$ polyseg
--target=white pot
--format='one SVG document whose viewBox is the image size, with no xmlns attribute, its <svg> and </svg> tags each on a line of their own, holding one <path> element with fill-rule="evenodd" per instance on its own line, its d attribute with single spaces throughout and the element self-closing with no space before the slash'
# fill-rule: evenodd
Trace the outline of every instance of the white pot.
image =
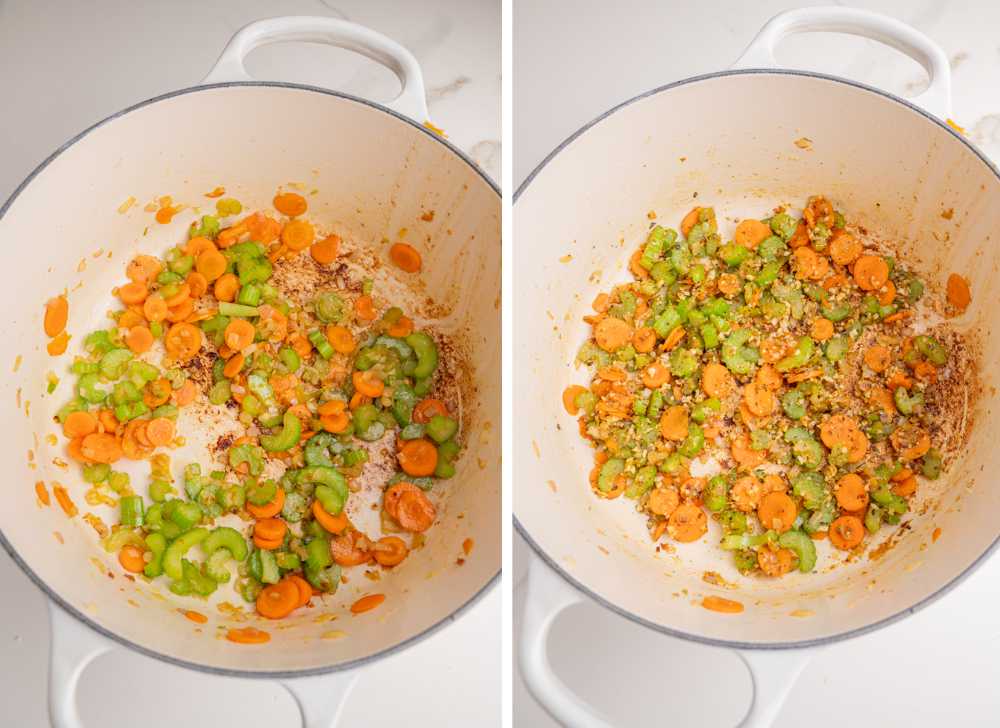
<svg viewBox="0 0 1000 728">
<path fill-rule="evenodd" d="M 422 125 L 427 119 L 422 77 L 415 60 L 402 46 L 365 28 L 330 18 L 274 18 L 249 25 L 234 37 L 204 85 L 160 96 L 112 116 L 71 140 L 35 170 L 0 211 L 0 242 L 9 252 L 13 280 L 0 294 L 8 314 L 0 325 L 0 358 L 8 368 L 20 356 L 21 366 L 0 383 L 2 399 L 10 407 L 3 449 L 10 485 L 0 519 L 0 543 L 54 603 L 50 708 L 56 726 L 78 724 L 71 693 L 82 668 L 94 655 L 120 644 L 171 663 L 221 675 L 278 678 L 296 695 L 308 726 L 330 726 L 357 667 L 405 647 L 451 621 L 498 579 L 500 566 L 500 311 L 500 197 L 498 189 L 464 155 Z M 37 480 L 67 484 L 82 512 L 87 510 L 78 470 L 53 463 L 67 459 L 62 436 L 51 446 L 45 435 L 59 432 L 52 415 L 70 394 L 72 378 L 66 370 L 85 333 L 105 324 L 111 288 L 122 281 L 124 263 L 137 252 L 160 253 L 181 239 L 195 212 L 187 210 L 168 225 L 157 225 L 141 205 L 163 194 L 190 205 L 205 205 L 204 193 L 221 184 L 248 209 L 268 208 L 277 187 L 295 180 L 319 191 L 310 199 L 310 216 L 318 225 L 379 247 L 405 227 L 424 252 L 421 301 L 432 294 L 438 303 L 432 314 L 414 295 L 406 300 L 418 321 L 436 318 L 435 326 L 467 343 L 469 368 L 463 386 L 462 416 L 467 446 L 427 544 L 377 585 L 387 598 L 379 610 L 353 619 L 346 607 L 373 584 L 359 574 L 320 609 L 338 621 L 318 622 L 316 608 L 271 627 L 272 642 L 258 646 L 236 645 L 218 636 L 235 623 L 212 608 L 202 628 L 177 615 L 178 606 L 196 607 L 191 599 L 153 597 L 153 585 L 128 579 L 80 517 L 69 521 L 56 505 L 40 508 L 32 487 Z M 241 59 L 259 44 L 291 40 L 322 42 L 358 51 L 391 68 L 402 82 L 401 96 L 385 106 L 326 90 L 289 84 L 247 82 Z M 69 290 L 71 347 L 66 357 L 49 358 L 41 324 L 44 298 Z M 411 287 L 385 267 L 376 284 L 403 292 Z M 47 370 L 64 379 L 54 395 L 45 395 Z M 468 536 L 476 545 L 463 566 L 455 563 Z M 116 210 L 132 195 L 140 202 L 122 215 Z M 333 629 L 345 632 L 344 639 L 321 639 Z M 149 477 L 146 467 L 134 470 L 141 484 Z M 428 209 L 436 212 L 431 223 L 420 219 Z"/>
<path fill-rule="evenodd" d="M 597 293 L 628 277 L 627 260 L 647 231 L 649 210 L 674 228 L 693 204 L 714 205 L 731 236 L 734 218 L 755 216 L 781 202 L 800 206 L 809 194 L 825 194 L 864 226 L 902 244 L 940 296 L 946 276 L 954 270 L 970 278 L 974 304 L 955 325 L 983 331 L 999 326 L 1000 288 L 990 282 L 1000 258 L 993 236 L 1000 227 L 1000 180 L 996 169 L 943 121 L 949 112 L 949 65 L 943 52 L 923 35 L 893 19 L 849 8 L 810 8 L 782 14 L 770 21 L 733 70 L 676 82 L 620 105 L 572 136 L 542 163 L 515 195 L 514 236 L 520 257 L 514 295 L 515 357 L 514 511 L 521 532 L 562 580 L 541 564 L 533 564 L 520 656 L 528 686 L 553 715 L 571 725 L 608 725 L 550 672 L 544 640 L 555 613 L 584 594 L 638 623 L 676 637 L 739 649 L 755 675 L 756 699 L 747 723 L 768 724 L 813 647 L 863 634 L 908 615 L 944 594 L 992 552 L 1000 532 L 1000 490 L 992 485 L 1000 454 L 993 441 L 1000 411 L 995 405 L 997 344 L 983 338 L 983 395 L 970 415 L 977 423 L 964 456 L 942 480 L 926 484 L 898 544 L 877 561 L 865 558 L 829 571 L 768 580 L 741 577 L 718 550 L 715 529 L 698 544 L 682 544 L 674 554 L 656 553 L 631 501 L 598 501 L 586 483 L 593 455 L 560 405 L 561 390 L 584 375 L 571 364 L 589 329 L 582 320 Z M 931 76 L 929 90 L 911 103 L 857 83 L 818 74 L 774 69 L 773 46 L 785 34 L 804 31 L 839 31 L 878 39 L 911 55 Z M 697 606 L 710 593 L 741 601 L 747 610 L 739 615 L 718 614 Z M 708 569 L 739 585 L 735 591 L 711 586 L 701 578 Z M 829 545 L 820 544 L 820 563 L 830 563 Z M 793 144 L 803 136 L 812 141 L 809 151 Z M 949 222 L 940 214 L 951 207 L 956 212 Z M 941 528 L 941 539 L 932 544 L 933 529 Z"/>
</svg>

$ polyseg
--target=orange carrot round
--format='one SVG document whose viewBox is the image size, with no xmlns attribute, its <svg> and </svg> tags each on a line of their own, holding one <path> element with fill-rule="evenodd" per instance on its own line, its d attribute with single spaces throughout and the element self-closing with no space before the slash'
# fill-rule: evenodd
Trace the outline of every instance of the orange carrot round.
<svg viewBox="0 0 1000 728">
<path fill-rule="evenodd" d="M 401 538 L 394 536 L 386 536 L 379 539 L 373 548 L 374 557 L 377 563 L 383 566 L 390 567 L 398 565 L 407 557 L 409 550 L 405 542 Z"/>
<path fill-rule="evenodd" d="M 209 282 L 214 281 L 225 273 L 228 262 L 225 256 L 220 252 L 214 248 L 203 252 L 198 257 L 196 263 L 196 271 L 203 276 Z"/>
<path fill-rule="evenodd" d="M 397 267 L 407 273 L 415 273 L 421 270 L 422 264 L 422 258 L 419 252 L 413 247 L 405 243 L 397 242 L 390 247 L 389 254 L 390 261 Z"/>
<path fill-rule="evenodd" d="M 153 346 L 154 338 L 149 328 L 142 325 L 131 327 L 125 337 L 125 342 L 129 349 L 134 353 L 139 354 L 147 352 Z"/>
<path fill-rule="evenodd" d="M 266 586 L 259 595 L 256 602 L 256 609 L 260 615 L 270 619 L 280 619 L 290 614 L 298 605 L 300 597 L 299 589 L 295 584 L 287 581 L 281 581 L 276 584 Z"/>
<path fill-rule="evenodd" d="M 172 325 L 165 335 L 164 344 L 167 352 L 170 356 L 179 361 L 186 361 L 198 354 L 202 344 L 202 332 L 198 327 L 186 322 L 180 322 Z"/>
<path fill-rule="evenodd" d="M 438 455 L 436 447 L 428 440 L 421 438 L 406 441 L 400 449 L 397 455 L 397 459 L 401 467 L 406 474 L 416 477 L 430 476 L 434 471 L 437 465 Z"/>
<path fill-rule="evenodd" d="M 355 371 L 352 376 L 352 382 L 356 391 L 366 396 L 374 398 L 381 396 L 385 388 L 383 381 L 370 369 L 365 371 Z"/>
<path fill-rule="evenodd" d="M 238 292 L 240 286 L 237 276 L 231 273 L 227 273 L 219 277 L 214 283 L 213 292 L 216 298 L 220 301 L 233 302 Z"/>
<path fill-rule="evenodd" d="M 345 511 L 337 515 L 332 515 L 326 511 L 318 500 L 314 500 L 311 508 L 313 515 L 318 523 L 327 531 L 334 534 L 341 534 L 350 524 Z"/>
<path fill-rule="evenodd" d="M 140 304 L 147 298 L 148 290 L 145 283 L 131 282 L 118 288 L 118 296 L 125 305 Z"/>
<path fill-rule="evenodd" d="M 68 302 L 65 296 L 57 296 L 46 302 L 43 324 L 46 335 L 54 337 L 64 330 L 66 326 L 68 318 Z"/>
<path fill-rule="evenodd" d="M 376 315 L 373 304 L 373 301 L 370 295 L 362 295 L 355 300 L 354 307 L 355 314 L 363 321 L 371 321 L 375 319 Z"/>
<path fill-rule="evenodd" d="M 175 429 L 174 423 L 171 419 L 164 417 L 158 417 L 150 421 L 146 427 L 146 435 L 153 446 L 164 446 L 168 444 L 173 440 Z"/>
<path fill-rule="evenodd" d="M 272 501 L 262 506 L 258 506 L 250 503 L 246 503 L 245 508 L 251 515 L 258 519 L 272 518 L 280 513 L 285 503 L 285 491 L 279 486 Z"/>
<path fill-rule="evenodd" d="M 371 594 L 360 598 L 350 607 L 352 614 L 360 614 L 374 609 L 380 605 L 385 601 L 385 594 Z"/>
<path fill-rule="evenodd" d="M 69 414 L 66 418 L 63 424 L 63 431 L 67 438 L 73 439 L 85 437 L 97 430 L 98 424 L 97 418 L 91 413 L 84 411 L 77 411 Z"/>
<path fill-rule="evenodd" d="M 244 628 L 234 628 L 227 631 L 226 638 L 229 641 L 240 644 L 263 644 L 270 641 L 270 633 L 250 627 Z"/>
<path fill-rule="evenodd" d="M 307 202 L 303 196 L 293 192 L 279 193 L 273 199 L 273 205 L 279 212 L 290 217 L 295 217 L 304 214 L 308 207 Z"/>
<path fill-rule="evenodd" d="M 828 530 L 829 539 L 836 548 L 843 550 L 849 550 L 861 543 L 864 537 L 864 525 L 856 516 L 844 515 L 833 521 Z"/>
<path fill-rule="evenodd" d="M 310 248 L 310 254 L 315 261 L 321 264 L 328 264 L 333 262 L 336 258 L 338 254 L 340 241 L 340 237 L 336 235 L 330 235 L 314 243 Z"/>
<path fill-rule="evenodd" d="M 151 322 L 161 322 L 166 319 L 169 313 L 169 309 L 162 296 L 158 293 L 154 293 L 146 298 L 143 304 L 143 311 L 145 318 Z"/>
<path fill-rule="evenodd" d="M 315 231 L 313 225 L 306 220 L 294 219 L 287 223 L 281 233 L 281 241 L 291 250 L 297 252 L 303 250 L 311 245 L 315 238 Z"/>
<path fill-rule="evenodd" d="M 145 569 L 144 551 L 138 547 L 133 545 L 124 545 L 119 552 L 118 558 L 119 562 L 125 570 L 135 574 L 141 572 Z"/>
<path fill-rule="evenodd" d="M 354 351 L 356 343 L 353 336 L 349 329 L 343 326 L 332 324 L 326 327 L 326 336 L 334 350 L 343 354 L 348 354 Z"/>
<path fill-rule="evenodd" d="M 234 318 L 229 322 L 224 332 L 224 340 L 227 346 L 234 350 L 239 351 L 247 347 L 252 344 L 256 333 L 254 326 L 245 319 Z"/>
</svg>

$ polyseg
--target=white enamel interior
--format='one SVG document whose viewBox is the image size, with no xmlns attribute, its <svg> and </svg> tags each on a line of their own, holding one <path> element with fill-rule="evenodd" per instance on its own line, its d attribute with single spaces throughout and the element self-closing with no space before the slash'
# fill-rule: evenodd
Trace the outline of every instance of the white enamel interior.
<svg viewBox="0 0 1000 728">
<path fill-rule="evenodd" d="M 1000 532 L 1000 492 L 994 480 L 1000 454 L 992 439 L 1000 413 L 995 409 L 997 344 L 986 332 L 999 325 L 1000 287 L 991 284 L 1000 259 L 993 237 L 1000 228 L 1000 182 L 988 165 L 946 129 L 895 100 L 845 82 L 797 74 L 760 72 L 709 77 L 657 92 L 617 110 L 567 144 L 536 175 L 515 203 L 514 235 L 518 270 L 514 292 L 516 347 L 515 358 L 514 508 L 517 519 L 542 552 L 577 582 L 616 607 L 660 627 L 704 639 L 763 645 L 816 640 L 865 628 L 911 609 L 956 579 L 991 547 Z M 559 402 L 565 385 L 588 381 L 571 363 L 589 328 L 581 321 L 596 293 L 629 278 L 626 262 L 648 228 L 647 212 L 655 211 L 663 224 L 674 227 L 694 204 L 715 206 L 723 235 L 731 236 L 738 218 L 759 217 L 781 202 L 800 208 L 809 194 L 826 194 L 853 220 L 904 246 L 908 263 L 924 273 L 934 295 L 940 295 L 949 271 L 969 276 L 974 304 L 955 324 L 983 335 L 982 396 L 974 413 L 976 427 L 964 457 L 941 481 L 923 485 L 909 532 L 880 559 L 838 565 L 844 558 L 821 541 L 818 573 L 789 575 L 779 580 L 741 577 L 718 546 L 717 523 L 699 544 L 678 544 L 675 554 L 654 552 L 642 518 L 629 500 L 600 501 L 586 483 L 593 455 Z M 737 616 L 714 613 L 697 606 L 708 593 L 742 601 L 747 611 Z M 715 588 L 701 579 L 705 570 L 719 571 L 736 589 Z M 813 142 L 809 151 L 792 143 L 803 136 Z M 943 220 L 941 212 L 954 207 L 953 220 Z M 932 544 L 931 533 L 940 526 L 941 538 Z"/>
<path fill-rule="evenodd" d="M 0 531 L 18 556 L 59 598 L 111 633 L 167 657 L 209 667 L 256 672 L 314 670 L 357 661 L 406 642 L 447 619 L 482 590 L 500 570 L 500 311 L 500 196 L 471 165 L 425 131 L 370 105 L 309 89 L 254 85 L 199 89 L 153 102 L 99 126 L 61 153 L 22 190 L 0 221 L 0 243 L 15 257 L 12 281 L 0 295 L 8 312 L 0 326 L 0 358 L 8 373 L 0 385 L 7 413 L 3 457 L 8 469 L 8 502 L 0 514 Z M 45 436 L 59 432 L 52 415 L 71 393 L 72 379 L 66 370 L 85 333 L 107 323 L 111 288 L 123 281 L 124 264 L 137 252 L 160 253 L 183 239 L 196 210 L 187 208 L 168 225 L 158 225 L 142 206 L 161 195 L 171 195 L 176 202 L 214 211 L 204 193 L 221 184 L 248 209 L 270 209 L 277 186 L 304 182 L 311 219 L 321 232 L 331 230 L 383 252 L 400 231 L 423 252 L 424 269 L 417 283 L 385 266 L 376 277 L 376 291 L 411 290 L 405 300 L 418 323 L 432 318 L 435 329 L 456 335 L 468 348 L 461 417 L 466 445 L 456 477 L 440 488 L 439 517 L 423 548 L 376 584 L 356 568 L 337 594 L 283 622 L 264 625 L 273 635 L 269 645 L 242 647 L 221 638 L 233 621 L 199 600 L 172 596 L 163 586 L 129 581 L 80 516 L 69 521 L 57 506 L 40 508 L 32 487 L 37 480 L 65 483 L 82 513 L 88 511 L 78 470 L 53 464 L 55 458 L 66 459 L 63 440 L 51 447 Z M 69 288 L 71 345 L 67 355 L 56 360 L 46 355 L 41 323 L 44 299 Z M 360 594 L 381 591 L 388 598 L 379 609 L 353 618 L 347 608 Z M 177 607 L 199 609 L 211 618 L 201 627 L 179 616 Z M 63 380 L 53 396 L 45 395 L 46 371 L 56 372 Z M 457 565 L 464 539 L 472 537 L 476 545 L 463 565 Z M 148 482 L 148 466 L 133 469 L 141 491 Z M 123 215 L 116 210 L 133 195 L 139 202 Z M 175 475 L 187 460 L 174 453 Z M 24 357 L 16 373 L 10 373 L 17 356 Z M 433 222 L 419 219 L 433 209 Z M 204 453 L 188 452 L 207 464 Z"/>
</svg>

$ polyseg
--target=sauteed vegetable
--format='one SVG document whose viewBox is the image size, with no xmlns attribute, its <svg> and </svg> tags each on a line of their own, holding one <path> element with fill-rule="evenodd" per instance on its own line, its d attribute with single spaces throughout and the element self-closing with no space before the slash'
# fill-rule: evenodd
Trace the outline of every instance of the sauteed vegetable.
<svg viewBox="0 0 1000 728">
<path fill-rule="evenodd" d="M 940 478 L 949 445 L 953 451 L 965 437 L 964 399 L 970 388 L 972 358 L 965 338 L 943 321 L 931 327 L 917 312 L 926 289 L 922 280 L 872 243 L 822 196 L 810 197 L 800 217 L 781 207 L 766 219 L 740 221 L 729 240 L 724 239 L 712 207 L 696 207 L 682 220 L 679 232 L 655 224 L 629 262 L 633 280 L 595 298 L 589 339 L 580 349 L 577 361 L 594 369 L 588 386 L 570 385 L 562 401 L 596 451 L 590 486 L 600 498 L 629 497 L 647 520 L 653 541 L 696 542 L 708 532 L 710 518 L 720 525 L 722 550 L 730 552 L 740 572 L 777 577 L 792 571 L 813 572 L 817 564 L 816 540 L 827 538 L 835 548 L 857 553 L 880 528 L 898 526 L 907 516 L 922 481 Z M 953 274 L 947 285 L 946 315 L 962 313 L 972 299 L 966 280 Z"/>
<path fill-rule="evenodd" d="M 122 567 L 141 578 L 164 581 L 174 594 L 207 597 L 228 581 L 264 617 L 278 619 L 307 604 L 314 594 L 336 592 L 344 569 L 375 564 L 388 569 L 403 562 L 437 518 L 431 494 L 440 480 L 452 478 L 461 445 L 456 411 L 439 392 L 439 343 L 399 308 L 376 305 L 370 279 L 352 288 L 334 273 L 341 242 L 335 234 L 322 238 L 304 216 L 309 205 L 300 194 L 285 191 L 274 198 L 274 208 L 289 218 L 282 221 L 259 211 L 225 224 L 243 208 L 235 199 L 219 199 L 217 215 L 205 215 L 190 228 L 188 239 L 160 256 L 138 255 L 128 263 L 125 282 L 113 291 L 121 303 L 109 327 L 88 333 L 70 369 L 76 377 L 75 396 L 57 412 L 72 459 L 80 463 L 89 503 L 116 504 L 120 521 L 105 533 L 104 546 L 117 553 Z M 383 486 L 381 535 L 361 532 L 348 517 L 347 505 L 369 461 L 390 450 L 393 468 L 379 467 Z M 236 432 L 220 436 L 208 457 L 175 473 L 168 450 L 185 444 L 185 428 L 225 413 Z M 50 338 L 66 333 L 67 299 L 62 295 L 47 303 L 44 324 Z M 415 248 L 397 243 L 389 256 L 406 273 L 417 273 L 423 264 Z M 125 460 L 149 462 L 149 483 L 136 483 L 115 465 Z M 360 613 L 381 603 L 383 595 L 370 595 L 353 610 Z M 262 641 L 241 632 L 231 637 L 237 641 Z M 306 270 L 312 277 L 296 278 L 295 270 Z"/>
</svg>

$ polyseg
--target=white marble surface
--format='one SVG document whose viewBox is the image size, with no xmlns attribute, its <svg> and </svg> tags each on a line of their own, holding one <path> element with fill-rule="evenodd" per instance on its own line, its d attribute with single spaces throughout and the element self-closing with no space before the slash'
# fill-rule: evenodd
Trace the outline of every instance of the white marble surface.
<svg viewBox="0 0 1000 728">
<path fill-rule="evenodd" d="M 514 182 L 517 186 L 553 148 L 582 125 L 617 103 L 671 81 L 728 67 L 767 19 L 783 9 L 814 3 L 650 0 L 517 2 L 514 7 Z M 906 726 L 996 726 L 1000 712 L 1000 615 L 1000 559 L 994 558 L 948 597 L 907 620 L 869 636 L 827 648 L 806 668 L 775 727 Z M 569 612 L 558 629 L 551 655 L 562 677 L 622 725 L 734 726 L 749 705 L 751 685 L 746 669 L 731 654 L 655 635 L 590 605 Z M 851 3 L 908 21 L 942 45 L 952 61 L 954 94 L 953 117 L 996 162 L 1000 160 L 1000 2 L 883 0 Z M 869 41 L 841 36 L 816 35 L 792 37 L 776 51 L 784 65 L 843 75 L 906 96 L 921 91 L 927 80 L 917 63 Z M 555 726 L 516 679 L 514 689 L 514 726 L 537 728 Z M 525 596 L 521 582 L 530 550 L 517 537 L 514 551 L 515 629 Z"/>
<path fill-rule="evenodd" d="M 498 0 L 433 0 L 386 2 L 359 0 L 212 0 L 116 1 L 0 0 L 0 93 L 4 99 L 0 122 L 0 199 L 5 199 L 38 162 L 81 129 L 124 107 L 166 91 L 196 84 L 206 74 L 233 31 L 251 20 L 285 14 L 333 15 L 368 25 L 400 41 L 415 54 L 425 74 L 432 120 L 495 179 L 499 173 L 500 105 L 500 6 Z M 460 620 L 419 645 L 366 671 L 346 706 L 342 726 L 436 725 L 441 726 L 500 725 L 500 592 L 496 588 Z M 224 680 L 181 670 L 133 654 L 118 652 L 99 659 L 83 676 L 79 703 L 85 727 L 112 728 L 235 725 L 247 727 L 298 726 L 295 707 L 280 688 L 269 682 Z M 35 728 L 48 725 L 45 700 L 49 642 L 48 617 L 43 597 L 5 554 L 0 551 L 0 697 L 0 727 Z M 252 54 L 246 66 L 261 79 L 307 82 L 385 101 L 399 87 L 390 72 L 346 51 L 316 46 L 288 45 L 263 48 Z"/>
</svg>

